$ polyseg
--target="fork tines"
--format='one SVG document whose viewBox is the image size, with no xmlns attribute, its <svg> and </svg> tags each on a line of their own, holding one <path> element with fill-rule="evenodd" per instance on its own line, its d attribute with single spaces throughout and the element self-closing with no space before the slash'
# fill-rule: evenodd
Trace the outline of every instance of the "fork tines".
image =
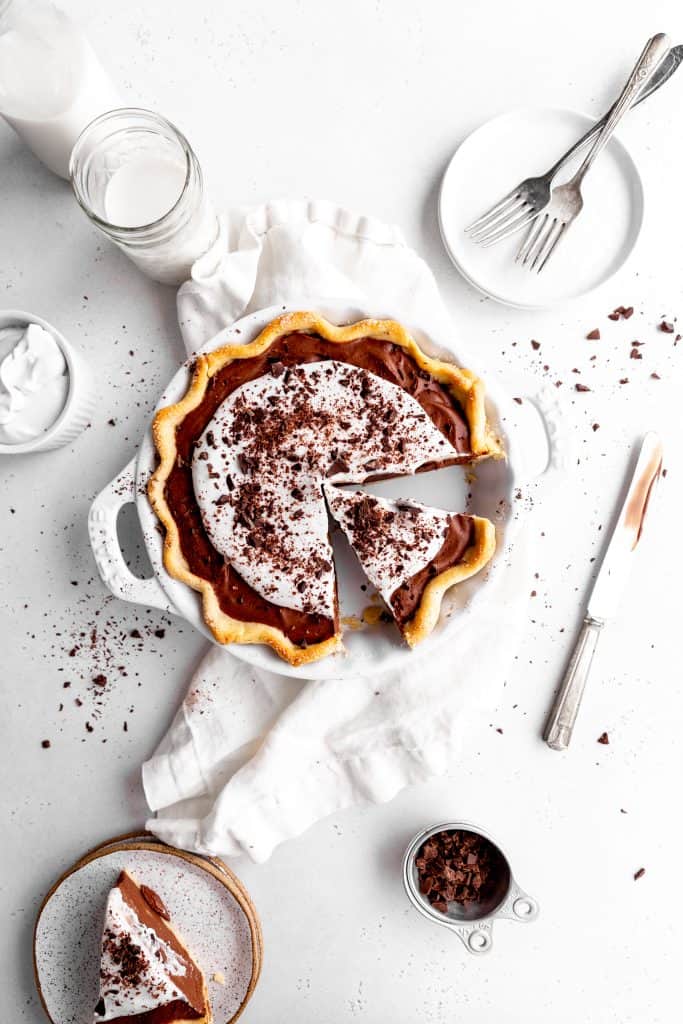
<svg viewBox="0 0 683 1024">
<path fill-rule="evenodd" d="M 468 226 L 465 230 L 476 243 L 488 246 L 505 238 L 519 230 L 532 221 L 537 216 L 537 210 L 529 203 L 527 194 L 520 190 L 514 190 L 505 196 L 489 210 Z"/>
<path fill-rule="evenodd" d="M 520 262 L 524 266 L 528 265 L 531 271 L 541 272 L 558 244 L 567 226 L 566 222 L 545 214 L 538 217 L 537 223 L 532 224 L 515 258 L 515 262 Z"/>
</svg>

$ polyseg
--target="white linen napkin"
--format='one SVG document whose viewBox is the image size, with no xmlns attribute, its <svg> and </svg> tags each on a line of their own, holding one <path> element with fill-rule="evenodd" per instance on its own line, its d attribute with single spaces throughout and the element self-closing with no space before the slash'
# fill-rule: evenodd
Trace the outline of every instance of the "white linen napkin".
<svg viewBox="0 0 683 1024">
<path fill-rule="evenodd" d="M 487 706 L 513 653 L 524 603 L 519 582 L 525 562 L 518 542 L 513 565 L 489 584 L 497 590 L 478 611 L 475 628 L 459 639 L 457 657 L 413 655 L 408 669 L 386 675 L 304 682 L 251 667 L 217 646 L 210 647 L 194 676 L 187 695 L 161 745 L 142 769 L 146 799 L 155 815 L 146 826 L 165 841 L 194 851 L 223 856 L 245 854 L 263 862 L 282 841 L 297 835 L 323 817 L 356 803 L 388 801 L 406 786 L 457 769 L 456 753 L 465 730 L 476 732 L 477 711 Z M 429 268 L 404 242 L 399 229 L 319 201 L 282 201 L 224 218 L 218 242 L 193 268 L 192 279 L 181 287 L 178 297 L 179 321 L 188 352 L 196 351 L 225 326 L 246 313 L 280 303 L 306 303 L 307 298 L 356 301 L 362 309 L 420 324 L 426 331 L 454 330 Z"/>
</svg>

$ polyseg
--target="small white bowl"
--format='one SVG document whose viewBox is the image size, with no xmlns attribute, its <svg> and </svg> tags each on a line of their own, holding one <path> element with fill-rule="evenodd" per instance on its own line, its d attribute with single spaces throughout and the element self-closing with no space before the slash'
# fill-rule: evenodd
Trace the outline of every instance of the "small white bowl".
<svg viewBox="0 0 683 1024">
<path fill-rule="evenodd" d="M 0 455 L 17 455 L 50 450 L 63 446 L 77 437 L 90 421 L 95 405 L 95 395 L 94 378 L 88 365 L 77 351 L 55 327 L 40 317 L 21 310 L 12 309 L 0 311 L 0 330 L 9 327 L 36 324 L 49 332 L 61 349 L 66 361 L 69 383 L 64 407 L 55 421 L 47 430 L 30 440 L 14 444 L 0 444 Z"/>
</svg>

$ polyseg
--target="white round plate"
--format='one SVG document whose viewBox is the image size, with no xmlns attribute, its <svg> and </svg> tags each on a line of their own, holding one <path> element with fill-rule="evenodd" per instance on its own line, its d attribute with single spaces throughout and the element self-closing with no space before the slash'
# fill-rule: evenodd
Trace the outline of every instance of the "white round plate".
<svg viewBox="0 0 683 1024">
<path fill-rule="evenodd" d="M 517 439 L 522 430 L 520 410 L 490 375 L 486 375 L 488 416 L 503 438 L 507 460 L 489 460 L 476 467 L 453 467 L 397 480 L 375 482 L 366 489 L 378 495 L 415 498 L 429 505 L 454 511 L 468 511 L 491 518 L 497 529 L 497 549 L 490 565 L 476 576 L 451 589 L 444 597 L 440 619 L 432 634 L 420 645 L 419 653 L 429 653 L 446 640 L 454 643 L 460 630 L 474 628 L 478 605 L 494 595 L 493 581 L 510 561 L 510 550 L 516 525 L 517 489 L 524 480 L 520 446 Z M 229 645 L 230 653 L 257 667 L 304 679 L 319 679 L 381 672 L 407 665 L 418 656 L 403 643 L 395 626 L 386 624 L 358 629 L 364 608 L 370 604 L 369 591 L 354 555 L 337 530 L 333 537 L 338 577 L 341 616 L 344 627 L 344 650 L 311 664 L 293 667 L 264 645 Z M 202 618 L 200 602 L 197 592 L 168 575 L 163 564 L 163 547 L 155 515 L 146 496 L 147 482 L 157 462 L 150 430 L 143 439 L 137 461 L 137 507 L 145 540 L 155 574 L 175 610 L 213 640 Z M 228 343 L 249 343 L 272 320 L 289 307 L 280 306 L 253 313 L 221 332 L 205 346 L 204 352 Z M 424 350 L 477 371 L 457 340 L 451 336 L 435 338 L 411 324 L 406 325 Z M 309 304 L 335 323 L 350 323 L 372 314 L 347 303 L 322 301 Z M 188 363 L 175 376 L 159 402 L 159 408 L 178 401 L 186 391 L 191 377 Z"/>
<path fill-rule="evenodd" d="M 542 174 L 595 122 L 591 117 L 569 110 L 528 108 L 511 112 L 489 121 L 468 136 L 455 153 L 445 173 L 439 195 L 439 223 L 444 244 L 456 268 L 475 288 L 501 303 L 523 308 L 547 308 L 559 305 L 598 287 L 619 270 L 631 253 L 641 229 L 644 203 L 642 182 L 635 163 L 623 144 L 614 136 L 588 173 L 583 186 L 584 208 L 540 275 L 515 263 L 515 256 L 525 235 L 525 229 L 487 248 L 476 244 L 465 234 L 465 228 L 490 208 L 523 179 Z M 563 169 L 554 183 L 564 183 L 580 160 L 579 156 L 570 169 Z"/>
<path fill-rule="evenodd" d="M 92 1024 L 94 1007 L 98 999 L 102 927 L 107 896 L 122 869 L 127 868 L 140 883 L 146 884 L 156 891 L 168 907 L 174 924 L 206 976 L 215 1024 L 227 1024 L 239 1010 L 248 992 L 253 971 L 253 956 L 250 925 L 244 912 L 228 888 L 208 871 L 170 851 L 159 852 L 141 849 L 114 849 L 95 856 L 67 875 L 49 896 L 42 909 L 36 926 L 34 950 L 36 976 L 46 1010 L 54 1024 Z M 211 978 L 220 972 L 225 977 L 224 986 Z"/>
</svg>

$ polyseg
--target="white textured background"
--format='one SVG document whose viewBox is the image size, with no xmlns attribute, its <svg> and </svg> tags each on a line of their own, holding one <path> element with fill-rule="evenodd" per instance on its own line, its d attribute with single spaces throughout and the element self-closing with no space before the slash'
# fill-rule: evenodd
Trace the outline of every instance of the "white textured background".
<svg viewBox="0 0 683 1024">
<path fill-rule="evenodd" d="M 559 379 L 578 455 L 564 486 L 534 523 L 528 623 L 517 660 L 486 728 L 451 778 L 406 793 L 387 807 L 360 809 L 323 822 L 261 866 L 236 864 L 264 919 L 266 958 L 262 982 L 244 1019 L 252 1024 L 415 1021 L 467 1024 L 669 1024 L 680 1019 L 681 916 L 679 791 L 681 767 L 680 520 L 682 505 L 681 396 L 683 348 L 655 329 L 662 317 L 683 316 L 680 180 L 683 151 L 683 71 L 622 128 L 646 179 L 646 226 L 632 263 L 601 292 L 554 314 L 521 313 L 498 307 L 471 291 L 450 267 L 437 234 L 437 182 L 455 146 L 478 123 L 510 107 L 538 102 L 602 113 L 649 34 L 662 29 L 683 42 L 680 4 L 653 0 L 638 13 L 623 4 L 577 1 L 568 12 L 545 3 L 319 2 L 124 0 L 108 6 L 65 0 L 63 5 L 82 22 L 129 101 L 159 109 L 184 129 L 200 156 L 210 188 L 219 205 L 302 194 L 325 197 L 401 224 L 409 240 L 431 263 L 461 332 L 518 392 Z M 31 309 L 53 322 L 84 351 L 99 373 L 101 400 L 90 429 L 70 449 L 0 462 L 2 515 L 2 852 L 1 1020 L 41 1021 L 31 976 L 31 932 L 38 899 L 57 874 L 93 842 L 141 823 L 145 813 L 137 771 L 169 722 L 204 643 L 182 624 L 108 598 L 95 573 L 87 542 L 86 511 L 92 498 L 132 455 L 156 397 L 181 356 L 172 292 L 147 282 L 87 225 L 64 183 L 50 177 L 0 124 L 0 290 L 3 305 Z M 447 931 L 431 927 L 410 909 L 402 893 L 398 864 L 405 843 L 420 826 L 451 815 L 482 823 L 509 848 L 518 879 L 542 902 L 542 917 L 532 928 L 500 923 L 491 956 L 475 961 Z M 655 426 L 666 435 L 668 473 L 623 613 L 604 638 L 574 743 L 567 757 L 548 751 L 538 736 L 577 624 L 594 557 L 623 481 L 629 449 L 642 430 Z M 611 324 L 605 314 L 621 303 L 637 307 L 630 322 Z M 95 693 L 90 679 L 100 671 L 109 677 L 104 694 Z M 642 361 L 629 360 L 630 340 L 644 341 Z M 591 384 L 589 395 L 572 392 L 576 379 Z M 584 338 L 597 325 L 604 336 L 595 344 Z M 595 743 L 603 729 L 610 733 L 610 746 Z"/>
</svg>

